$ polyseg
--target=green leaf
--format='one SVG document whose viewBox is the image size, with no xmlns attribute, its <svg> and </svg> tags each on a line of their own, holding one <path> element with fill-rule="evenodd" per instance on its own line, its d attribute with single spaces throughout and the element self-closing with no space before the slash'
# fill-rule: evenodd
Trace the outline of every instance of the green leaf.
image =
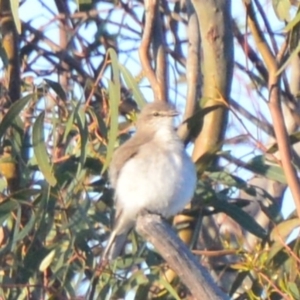
<svg viewBox="0 0 300 300">
<path fill-rule="evenodd" d="M 35 224 L 36 217 L 33 211 L 32 210 L 30 217 L 30 218 L 22 230 L 20 230 L 16 236 L 14 238 L 13 242 L 16 243 L 19 241 L 24 239 L 29 233 L 32 229 Z"/>
<path fill-rule="evenodd" d="M 300 290 L 298 285 L 294 282 L 288 282 L 288 285 L 287 286 L 289 290 L 293 296 L 293 299 L 300 299 Z"/>
<path fill-rule="evenodd" d="M 11 106 L 9 110 L 5 115 L 3 119 L 0 124 L 0 140 L 2 137 L 8 128 L 8 127 L 12 125 L 16 117 L 19 116 L 20 113 L 23 109 L 33 97 L 32 93 L 18 100 L 13 104 Z"/>
<path fill-rule="evenodd" d="M 284 184 L 287 184 L 286 178 L 282 168 L 278 166 L 268 164 L 265 162 L 265 158 L 263 155 L 259 155 L 250 160 L 244 167 L 245 167 L 253 172 L 264 176 L 272 180 L 280 182 Z"/>
<path fill-rule="evenodd" d="M 139 107 L 142 108 L 146 103 L 146 101 L 137 84 L 133 76 L 132 75 L 124 65 L 119 64 L 119 68 L 122 75 L 125 81 L 128 88 L 132 91 L 133 95 L 134 98 Z"/>
<path fill-rule="evenodd" d="M 85 117 L 85 111 L 82 109 L 81 108 L 76 116 L 76 118 L 79 130 L 80 136 L 81 147 L 79 165 L 78 163 L 77 176 L 82 169 L 85 163 L 86 158 L 87 154 L 86 147 L 87 149 L 88 137 L 88 130 Z"/>
<path fill-rule="evenodd" d="M 47 254 L 40 264 L 39 269 L 40 272 L 44 272 L 50 265 L 54 259 L 55 257 L 56 251 L 54 248 L 52 251 Z"/>
<path fill-rule="evenodd" d="M 9 64 L 9 60 L 8 59 L 7 54 L 4 47 L 1 44 L 0 46 L 0 55 L 4 68 L 7 68 Z"/>
<path fill-rule="evenodd" d="M 300 10 L 299 7 L 296 15 L 291 22 L 289 22 L 283 30 L 284 32 L 288 32 L 294 28 L 300 21 Z"/>
<path fill-rule="evenodd" d="M 19 207 L 19 203 L 15 200 L 11 199 L 7 199 L 0 203 L 0 224 L 4 224 L 3 223 L 11 213 L 13 211 L 17 208 Z"/>
<path fill-rule="evenodd" d="M 93 7 L 93 0 L 76 0 L 77 4 L 78 7 L 80 11 L 86 12 L 90 12 L 90 11 Z"/>
<path fill-rule="evenodd" d="M 240 188 L 245 188 L 247 185 L 245 181 L 238 177 L 230 174 L 226 172 L 222 171 L 217 171 L 219 172 L 211 172 L 207 174 L 211 179 L 219 183 L 222 183 L 228 186 L 232 186 Z"/>
<path fill-rule="evenodd" d="M 281 74 L 285 69 L 286 67 L 290 65 L 291 61 L 296 57 L 297 57 L 297 56 L 300 51 L 300 44 L 299 42 L 296 48 L 295 48 L 289 56 L 287 60 L 284 61 L 284 62 L 280 67 L 276 73 L 277 76 Z"/>
<path fill-rule="evenodd" d="M 66 123 L 66 127 L 64 132 L 63 141 L 65 144 L 68 135 L 72 128 L 74 124 L 74 120 L 78 113 L 78 111 L 81 105 L 81 104 L 78 100 L 77 104 L 70 115 L 69 115 L 68 119 Z"/>
<path fill-rule="evenodd" d="M 107 139 L 107 128 L 105 123 L 103 119 L 100 115 L 100 114 L 95 112 L 94 109 L 89 106 L 86 111 L 87 111 L 87 113 L 91 115 L 92 119 L 97 121 L 101 136 Z"/>
<path fill-rule="evenodd" d="M 265 238 L 266 236 L 266 231 L 248 214 L 240 208 L 237 206 L 230 204 L 225 201 L 218 200 L 214 200 L 209 203 L 209 205 L 213 207 L 217 210 L 223 212 L 233 219 L 234 220 L 246 230 L 260 238 Z"/>
<path fill-rule="evenodd" d="M 158 280 L 158 284 L 159 282 L 170 294 L 173 298 L 172 299 L 178 300 L 182 300 L 181 299 L 174 288 L 173 287 L 163 276 L 165 275 L 161 275 Z"/>
<path fill-rule="evenodd" d="M 44 176 L 46 180 L 51 186 L 55 186 L 57 182 L 57 181 L 53 173 L 52 167 L 49 162 L 49 159 L 44 138 L 44 117 L 45 113 L 43 111 L 37 118 L 35 123 L 34 123 L 32 136 L 33 140 L 33 148 L 36 159 L 40 170 Z"/>
<path fill-rule="evenodd" d="M 120 87 L 120 81 L 119 66 L 117 54 L 113 48 L 109 48 L 107 52 L 109 55 L 111 60 L 112 70 L 112 74 L 113 82 L 116 86 Z"/>
<path fill-rule="evenodd" d="M 21 34 L 21 24 L 19 16 L 19 0 L 10 0 L 10 4 L 13 17 L 14 21 L 18 34 Z"/>
<path fill-rule="evenodd" d="M 11 249 L 13 252 L 16 246 L 17 246 L 16 243 L 17 242 L 16 238 L 19 232 L 20 227 L 21 223 L 21 217 L 22 209 L 20 205 L 17 210 L 16 217 L 15 216 L 15 221 L 13 233 L 13 239 L 11 247 Z"/>
<path fill-rule="evenodd" d="M 57 82 L 56 82 L 48 79 L 44 79 L 44 81 L 48 84 L 50 88 L 52 88 L 55 92 L 61 99 L 65 101 L 66 100 L 67 100 L 66 94 L 64 90 L 61 85 Z"/>
<path fill-rule="evenodd" d="M 284 243 L 293 230 L 300 226 L 300 220 L 299 218 L 296 218 L 292 219 L 283 221 L 275 227 L 272 231 L 270 235 L 270 239 L 275 241 Z"/>
<path fill-rule="evenodd" d="M 275 13 L 280 20 L 285 21 L 289 21 L 290 17 L 290 13 L 291 4 L 290 0 L 272 0 L 272 2 Z"/>
<path fill-rule="evenodd" d="M 113 153 L 118 134 L 118 108 L 120 100 L 120 87 L 114 83 L 110 81 L 109 80 L 109 85 L 108 89 L 109 91 L 110 113 L 110 128 L 108 136 L 108 142 L 106 158 L 101 173 L 103 174 L 107 168 L 111 160 Z"/>
</svg>

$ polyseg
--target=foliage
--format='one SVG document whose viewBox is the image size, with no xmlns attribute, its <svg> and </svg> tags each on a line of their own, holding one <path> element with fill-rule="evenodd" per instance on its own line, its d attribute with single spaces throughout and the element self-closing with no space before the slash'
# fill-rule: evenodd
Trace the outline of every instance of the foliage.
<svg viewBox="0 0 300 300">
<path fill-rule="evenodd" d="M 132 295 L 136 299 L 147 299 L 155 294 L 159 299 L 185 299 L 189 294 L 177 279 L 170 284 L 163 274 L 164 263 L 158 253 L 134 232 L 129 235 L 129 243 L 124 255 L 102 270 L 99 281 L 93 282 L 93 277 L 101 256 L 101 252 L 109 234 L 113 217 L 113 193 L 107 179 L 107 169 L 114 149 L 131 135 L 136 104 L 140 107 L 151 98 L 147 80 L 138 68 L 132 66 L 136 58 L 143 27 L 143 3 L 138 1 L 128 2 L 76 1 L 76 11 L 67 5 L 62 9 L 58 1 L 54 1 L 55 12 L 42 24 L 34 25 L 34 20 L 24 21 L 21 12 L 22 28 L 19 42 L 21 59 L 22 97 L 11 104 L 8 100 L 9 87 L 6 83 L 4 69 L 1 84 L 1 119 L 0 128 L 1 148 L 0 169 L 3 176 L 0 182 L 0 299 L 76 299 L 90 297 L 94 299 L 116 299 Z M 248 183 L 235 168 L 243 168 L 263 178 L 282 184 L 287 183 L 282 166 L 272 155 L 278 148 L 276 142 L 269 150 L 265 148 L 249 159 L 243 159 L 232 149 L 253 141 L 255 151 L 262 144 L 245 125 L 246 139 L 238 133 L 235 137 L 238 141 L 227 140 L 223 143 L 229 151 L 214 151 L 213 157 L 231 165 L 208 166 L 205 171 L 199 172 L 199 182 L 191 210 L 183 212 L 200 220 L 221 212 L 242 226 L 241 235 L 222 234 L 222 250 L 229 251 L 232 258 L 214 270 L 219 276 L 225 269 L 236 274 L 227 291 L 232 295 L 239 295 L 240 299 L 261 299 L 261 295 L 266 295 L 266 299 L 300 299 L 300 250 L 299 237 L 289 240 L 290 234 L 300 225 L 296 212 L 284 220 L 280 212 L 281 204 L 267 190 Z M 169 70 L 175 85 L 171 90 L 174 100 L 184 104 L 180 80 L 184 77 L 186 57 L 183 50 L 188 42 L 179 27 L 186 26 L 186 14 L 179 4 L 162 1 L 163 20 L 168 28 L 166 35 L 173 34 L 174 42 L 169 40 L 166 46 L 169 60 Z M 245 77 L 261 99 L 268 82 L 258 56 L 254 62 L 250 56 L 252 48 L 249 43 L 248 53 L 253 71 L 237 61 L 236 68 Z M 270 226 L 265 227 L 246 211 L 253 200 L 260 208 L 271 219 Z M 239 126 L 243 127 L 248 114 L 242 112 L 243 104 L 230 107 L 232 119 L 237 116 Z M 246 247 L 246 231 L 260 238 L 254 248 Z M 291 146 L 299 142 L 299 134 L 292 133 L 290 137 Z M 6 53 L 0 49 L 0 55 L 5 69 L 8 63 Z M 286 12 L 287 1 L 273 1 L 278 10 L 283 5 Z M 292 26 L 294 36 L 298 31 L 298 22 L 291 20 Z M 237 28 L 235 34 L 237 41 L 245 37 Z M 257 125 L 261 120 L 253 115 L 251 127 Z M 194 227 L 194 240 L 198 239 L 199 228 Z M 17 24 L 16 4 L 14 0 L 13 15 Z M 285 84 L 282 94 L 291 94 Z M 57 28 L 55 34 L 46 32 L 53 27 Z M 57 33 L 61 39 L 61 45 L 56 41 Z M 272 41 L 279 44 L 272 33 Z M 24 0 L 21 7 L 31 1 Z M 236 195 L 248 195 L 244 199 Z M 284 19 L 283 13 L 276 11 Z M 283 78 L 287 74 L 283 68 Z"/>
</svg>

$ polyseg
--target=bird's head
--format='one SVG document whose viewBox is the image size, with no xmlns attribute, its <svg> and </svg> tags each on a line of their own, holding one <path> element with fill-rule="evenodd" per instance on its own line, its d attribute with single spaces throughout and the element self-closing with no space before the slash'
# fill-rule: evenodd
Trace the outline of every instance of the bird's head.
<svg viewBox="0 0 300 300">
<path fill-rule="evenodd" d="M 173 128 L 173 118 L 179 114 L 175 109 L 173 105 L 162 101 L 155 101 L 146 105 L 145 105 L 140 114 L 137 121 L 137 130 L 145 129 L 157 131 L 163 129 Z"/>
</svg>

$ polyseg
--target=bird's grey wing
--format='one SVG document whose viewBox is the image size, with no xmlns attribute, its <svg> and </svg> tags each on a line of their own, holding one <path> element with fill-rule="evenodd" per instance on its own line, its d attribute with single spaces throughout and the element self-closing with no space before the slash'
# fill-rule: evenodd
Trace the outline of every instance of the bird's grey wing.
<svg viewBox="0 0 300 300">
<path fill-rule="evenodd" d="M 137 134 L 133 137 L 127 141 L 114 152 L 110 165 L 109 170 L 109 174 L 110 182 L 113 188 L 116 188 L 118 177 L 124 165 L 132 158 L 137 155 L 143 145 L 147 144 L 151 139 L 142 134 Z M 117 257 L 121 252 L 126 242 L 127 237 L 128 233 L 134 225 L 134 220 L 126 218 L 126 214 L 122 210 L 117 204 L 115 224 L 102 257 L 107 260 L 111 260 Z"/>
<path fill-rule="evenodd" d="M 129 231 L 131 230 L 134 224 L 134 221 L 130 219 L 126 218 L 126 217 L 125 213 L 124 215 L 121 209 L 119 211 L 116 218 L 114 227 L 111 233 L 107 244 L 103 253 L 102 258 L 104 260 L 112 260 L 118 257 L 120 254 L 125 245 Z"/>
<path fill-rule="evenodd" d="M 140 149 L 140 147 L 146 144 L 150 141 L 148 137 L 142 134 L 137 134 L 131 138 L 127 141 L 114 152 L 109 168 L 109 176 L 111 185 L 115 188 L 116 186 L 117 180 L 121 170 L 127 161 L 137 155 Z"/>
</svg>

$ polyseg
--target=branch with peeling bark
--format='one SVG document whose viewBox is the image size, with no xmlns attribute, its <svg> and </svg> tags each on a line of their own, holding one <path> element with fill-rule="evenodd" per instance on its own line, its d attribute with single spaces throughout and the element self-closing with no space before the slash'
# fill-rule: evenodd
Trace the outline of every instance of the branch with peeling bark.
<svg viewBox="0 0 300 300">
<path fill-rule="evenodd" d="M 163 221 L 161 217 L 157 215 L 143 215 L 138 217 L 136 225 L 136 229 L 138 233 L 145 237 L 149 242 L 153 244 L 158 251 L 170 266 L 178 275 L 182 281 L 190 291 L 194 299 L 205 300 L 230 299 L 227 295 L 221 291 L 217 285 L 213 281 L 209 273 L 208 272 L 191 253 L 186 245 L 180 240 L 176 234 L 167 223 Z"/>
</svg>

